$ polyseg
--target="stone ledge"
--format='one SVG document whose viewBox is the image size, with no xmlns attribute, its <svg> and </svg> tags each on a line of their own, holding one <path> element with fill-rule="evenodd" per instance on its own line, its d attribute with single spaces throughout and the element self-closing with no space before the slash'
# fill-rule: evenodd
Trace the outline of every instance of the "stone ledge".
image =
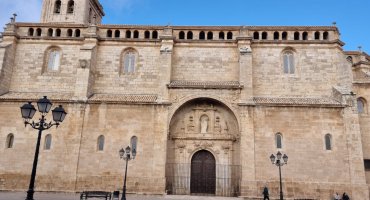
<svg viewBox="0 0 370 200">
<path fill-rule="evenodd" d="M 254 97 L 253 99 L 257 106 L 258 105 L 267 105 L 296 106 L 324 106 L 339 107 L 343 107 L 346 106 L 342 104 L 334 99 L 322 97 L 323 98 L 314 98 L 286 97 Z"/>
<path fill-rule="evenodd" d="M 142 94 L 144 95 L 134 94 L 121 95 L 117 94 L 93 94 L 88 100 L 88 102 L 97 103 L 103 102 L 110 103 L 119 103 L 123 102 L 128 103 L 156 103 L 158 96 L 156 95 Z"/>
<path fill-rule="evenodd" d="M 169 89 L 170 88 L 175 89 L 181 88 L 179 89 L 187 88 L 206 89 L 239 89 L 243 88 L 243 85 L 239 85 L 241 84 L 237 81 L 225 81 L 221 82 L 211 81 L 172 81 L 171 83 L 167 85 Z"/>
</svg>

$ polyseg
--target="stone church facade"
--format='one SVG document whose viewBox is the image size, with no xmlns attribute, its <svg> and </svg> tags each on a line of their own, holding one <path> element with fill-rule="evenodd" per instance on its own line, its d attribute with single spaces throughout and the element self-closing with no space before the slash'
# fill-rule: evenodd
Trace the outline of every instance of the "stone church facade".
<svg viewBox="0 0 370 200">
<path fill-rule="evenodd" d="M 129 162 L 127 192 L 154 194 L 206 194 L 220 196 L 240 196 L 252 199 L 261 196 L 263 186 L 267 185 L 273 198 L 279 195 L 279 179 L 278 168 L 270 163 L 270 155 L 279 151 L 289 156 L 288 164 L 282 167 L 283 194 L 290 199 L 330 199 L 334 192 L 348 192 L 353 199 L 369 199 L 370 169 L 370 120 L 367 102 L 370 98 L 370 55 L 360 51 L 343 51 L 338 28 L 334 26 L 168 26 L 112 25 L 100 24 L 105 12 L 98 0 L 43 0 L 41 23 L 19 23 L 14 19 L 6 26 L 0 42 L 0 190 L 26 190 L 29 182 L 37 133 L 22 123 L 19 107 L 28 101 L 35 101 L 46 95 L 55 105 L 62 104 L 68 113 L 65 121 L 56 129 L 43 132 L 36 182 L 36 191 L 75 191 L 92 190 L 112 191 L 121 189 L 125 163 L 119 159 L 118 149 L 128 146 L 133 135 L 138 139 L 136 159 Z"/>
</svg>

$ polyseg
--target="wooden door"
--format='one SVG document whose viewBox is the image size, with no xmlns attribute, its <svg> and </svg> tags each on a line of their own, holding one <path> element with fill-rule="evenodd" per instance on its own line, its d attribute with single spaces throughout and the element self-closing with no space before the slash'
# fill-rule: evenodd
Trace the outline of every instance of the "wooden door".
<svg viewBox="0 0 370 200">
<path fill-rule="evenodd" d="M 192 158 L 191 167 L 191 193 L 202 194 L 215 194 L 216 186 L 216 167 L 215 160 L 214 156 L 208 151 L 202 150 L 194 154 Z"/>
</svg>

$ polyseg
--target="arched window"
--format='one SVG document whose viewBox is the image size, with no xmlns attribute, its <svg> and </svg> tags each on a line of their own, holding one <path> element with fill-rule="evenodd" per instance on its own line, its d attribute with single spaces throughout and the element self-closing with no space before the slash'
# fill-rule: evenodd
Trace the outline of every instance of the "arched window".
<svg viewBox="0 0 370 200">
<path fill-rule="evenodd" d="M 314 34 L 315 41 L 316 40 L 320 40 L 320 32 L 316 31 Z"/>
<path fill-rule="evenodd" d="M 71 0 L 68 2 L 67 11 L 68 12 L 66 13 L 71 14 L 74 12 L 74 2 L 75 1 Z"/>
<path fill-rule="evenodd" d="M 48 29 L 48 37 L 52 37 L 53 35 L 53 29 L 49 28 L 51 29 Z"/>
<path fill-rule="evenodd" d="M 185 39 L 185 35 L 184 31 L 181 31 L 179 34 L 179 39 Z"/>
<path fill-rule="evenodd" d="M 131 38 L 131 32 L 132 31 L 128 30 L 127 29 L 125 38 Z"/>
<path fill-rule="evenodd" d="M 105 139 L 103 135 L 100 135 L 97 140 L 97 150 L 99 151 L 103 151 L 104 149 L 104 147 Z"/>
<path fill-rule="evenodd" d="M 281 149 L 282 147 L 282 137 L 281 133 L 277 133 L 275 136 L 276 148 Z"/>
<path fill-rule="evenodd" d="M 153 31 L 152 34 L 152 38 L 154 39 L 158 39 L 158 32 L 157 31 Z"/>
<path fill-rule="evenodd" d="M 259 40 L 259 31 L 258 33 L 257 31 L 253 33 L 253 37 L 255 40 Z"/>
<path fill-rule="evenodd" d="M 29 28 L 28 32 L 28 36 L 33 36 L 34 34 L 34 29 L 33 28 Z"/>
<path fill-rule="evenodd" d="M 268 36 L 267 32 L 263 32 L 262 35 L 262 40 L 266 40 Z"/>
<path fill-rule="evenodd" d="M 115 38 L 120 38 L 120 31 L 119 30 L 115 30 Z"/>
<path fill-rule="evenodd" d="M 112 38 L 113 34 L 112 30 L 107 30 L 107 36 L 108 38 Z"/>
<path fill-rule="evenodd" d="M 224 40 L 225 39 L 225 35 L 224 32 L 219 32 L 219 38 L 220 40 Z"/>
<path fill-rule="evenodd" d="M 213 32 L 208 32 L 207 35 L 207 40 L 212 40 L 213 38 Z"/>
<path fill-rule="evenodd" d="M 45 137 L 44 148 L 44 150 L 50 150 L 51 148 L 52 137 L 51 134 L 47 134 Z"/>
<path fill-rule="evenodd" d="M 13 148 L 14 140 L 14 136 L 11 132 L 10 134 L 8 134 L 6 141 L 6 148 Z"/>
<path fill-rule="evenodd" d="M 284 73 L 287 74 L 294 74 L 295 72 L 294 57 L 294 53 L 291 51 L 285 51 L 283 54 L 283 61 Z"/>
<path fill-rule="evenodd" d="M 55 2 L 54 13 L 60 14 L 61 10 L 61 1 L 60 0 L 56 0 Z"/>
<path fill-rule="evenodd" d="M 358 113 L 361 114 L 366 112 L 366 105 L 365 101 L 366 103 L 365 99 L 360 97 L 360 98 L 357 99 L 357 105 Z"/>
<path fill-rule="evenodd" d="M 187 39 L 193 39 L 193 35 L 192 31 L 189 31 L 187 34 Z"/>
<path fill-rule="evenodd" d="M 294 35 L 294 40 L 299 40 L 300 39 L 300 35 L 299 32 L 295 32 Z"/>
<path fill-rule="evenodd" d="M 42 29 L 38 28 L 36 31 L 36 35 L 40 37 L 42 34 Z"/>
<path fill-rule="evenodd" d="M 328 40 L 329 38 L 329 33 L 328 32 L 324 32 L 323 35 L 323 40 Z"/>
<path fill-rule="evenodd" d="M 228 40 L 232 40 L 233 38 L 233 33 L 232 32 L 228 32 L 227 34 L 227 38 Z"/>
<path fill-rule="evenodd" d="M 131 137 L 131 140 L 130 140 L 132 152 L 137 152 L 137 148 L 138 138 L 135 136 Z"/>
<path fill-rule="evenodd" d="M 73 35 L 73 30 L 72 29 L 68 29 L 67 31 L 67 35 L 68 37 L 72 37 Z"/>
<path fill-rule="evenodd" d="M 135 30 L 134 33 L 134 38 L 139 38 L 139 31 Z"/>
<path fill-rule="evenodd" d="M 279 32 L 274 32 L 274 40 L 279 40 Z"/>
<path fill-rule="evenodd" d="M 149 39 L 150 37 L 150 32 L 149 31 L 145 31 L 144 34 L 145 39 Z"/>
<path fill-rule="evenodd" d="M 326 134 L 325 137 L 325 149 L 328 150 L 332 150 L 332 136 L 330 134 Z"/>
<path fill-rule="evenodd" d="M 287 32 L 283 32 L 282 35 L 282 40 L 287 40 L 288 37 L 288 33 Z"/>
<path fill-rule="evenodd" d="M 48 55 L 48 59 L 47 70 L 50 71 L 58 71 L 60 67 L 61 53 L 59 49 L 53 48 L 51 50 L 50 48 Z"/>
<path fill-rule="evenodd" d="M 122 72 L 126 74 L 135 72 L 137 58 L 137 54 L 135 50 L 131 49 L 125 51 L 122 57 L 123 61 L 122 60 L 123 65 L 123 69 Z"/>
<path fill-rule="evenodd" d="M 308 40 L 308 33 L 307 32 L 303 32 L 302 36 L 302 40 Z"/>
<path fill-rule="evenodd" d="M 205 34 L 202 30 L 199 34 L 199 38 L 200 40 L 204 40 L 205 38 Z"/>
<path fill-rule="evenodd" d="M 75 32 L 75 37 L 80 37 L 81 35 L 81 31 L 78 29 L 76 29 Z"/>
<path fill-rule="evenodd" d="M 56 29 L 56 37 L 60 37 L 61 35 L 61 30 L 60 29 Z"/>
</svg>

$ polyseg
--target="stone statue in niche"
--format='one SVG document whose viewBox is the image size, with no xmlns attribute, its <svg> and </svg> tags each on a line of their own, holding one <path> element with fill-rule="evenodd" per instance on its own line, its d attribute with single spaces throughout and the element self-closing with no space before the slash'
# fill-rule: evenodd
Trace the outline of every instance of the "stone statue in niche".
<svg viewBox="0 0 370 200">
<path fill-rule="evenodd" d="M 208 130 L 208 123 L 209 119 L 207 115 L 202 115 L 200 119 L 201 132 L 202 134 L 206 134 Z"/>
<path fill-rule="evenodd" d="M 222 130 L 220 122 L 220 118 L 221 117 L 217 116 L 215 122 L 214 129 L 215 133 L 216 133 L 220 134 L 221 132 L 221 128 Z"/>
<path fill-rule="evenodd" d="M 188 132 L 194 132 L 194 125 L 193 116 L 190 116 L 189 118 L 189 122 L 187 126 Z"/>
</svg>

